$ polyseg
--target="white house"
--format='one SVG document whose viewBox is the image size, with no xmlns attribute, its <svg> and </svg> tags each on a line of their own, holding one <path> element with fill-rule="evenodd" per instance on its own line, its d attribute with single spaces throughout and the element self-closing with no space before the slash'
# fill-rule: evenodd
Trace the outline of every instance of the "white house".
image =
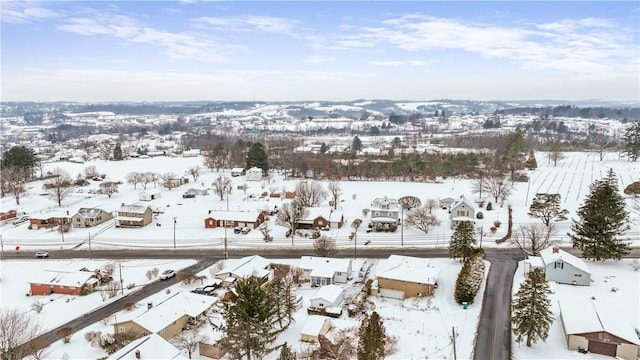
<svg viewBox="0 0 640 360">
<path fill-rule="evenodd" d="M 351 277 L 351 259 L 343 259 L 322 257 L 302 256 L 297 266 L 304 271 L 303 277 L 311 279 L 312 284 L 319 286 L 337 283 L 346 283 Z"/>
<path fill-rule="evenodd" d="M 247 181 L 261 181 L 263 177 L 263 170 L 260 168 L 256 167 L 252 167 L 246 171 L 246 177 Z"/>
<path fill-rule="evenodd" d="M 343 301 L 344 289 L 339 286 L 331 284 L 332 285 L 325 285 L 320 287 L 316 292 L 310 299 L 310 306 L 314 308 L 321 309 L 329 308 L 334 307 L 339 307 Z"/>
<path fill-rule="evenodd" d="M 449 213 L 451 222 L 451 227 L 454 228 L 460 223 L 464 221 L 469 221 L 474 222 L 475 214 L 475 210 L 471 203 L 466 200 L 463 195 L 461 198 L 451 205 Z"/>
<path fill-rule="evenodd" d="M 241 167 L 231 168 L 231 175 L 232 177 L 236 177 L 240 176 L 245 175 L 245 169 Z"/>
<path fill-rule="evenodd" d="M 250 276 L 256 277 L 266 282 L 271 276 L 270 261 L 258 255 L 251 255 L 253 256 L 244 257 L 240 259 L 229 259 L 224 262 L 224 268 L 215 274 L 216 278 L 228 282 L 232 282 L 239 278 L 246 278 Z"/>
<path fill-rule="evenodd" d="M 161 193 L 159 190 L 153 189 L 151 190 L 144 190 L 139 193 L 139 200 L 142 201 L 149 201 L 157 199 L 161 197 Z"/>
<path fill-rule="evenodd" d="M 376 198 L 372 201 L 369 212 L 371 217 L 370 222 L 371 227 L 383 229 L 381 228 L 392 226 L 398 226 L 400 219 L 400 205 L 397 199 L 385 197 L 381 198 Z"/>
<path fill-rule="evenodd" d="M 542 261 L 546 280 L 549 281 L 554 281 L 558 283 L 577 285 L 590 286 L 591 278 L 591 271 L 585 262 L 581 259 L 557 247 L 549 247 L 540 251 L 540 257 Z"/>
</svg>

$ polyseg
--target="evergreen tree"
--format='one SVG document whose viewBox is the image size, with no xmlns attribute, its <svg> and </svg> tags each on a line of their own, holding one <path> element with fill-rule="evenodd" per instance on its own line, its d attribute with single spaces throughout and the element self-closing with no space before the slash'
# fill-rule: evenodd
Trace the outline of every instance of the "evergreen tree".
<svg viewBox="0 0 640 360">
<path fill-rule="evenodd" d="M 534 151 L 530 151 L 528 159 L 525 161 L 524 165 L 527 169 L 532 170 L 536 169 L 537 167 L 537 162 L 536 160 Z"/>
<path fill-rule="evenodd" d="M 484 261 L 484 253 L 482 249 L 478 249 L 478 252 L 468 257 L 464 263 L 457 277 L 454 293 L 454 299 L 459 304 L 466 302 L 469 304 L 473 303 L 482 283 L 485 268 Z"/>
<path fill-rule="evenodd" d="M 352 143 L 352 150 L 356 152 L 360 151 L 362 148 L 362 143 L 361 139 L 357 136 L 355 136 Z"/>
<path fill-rule="evenodd" d="M 599 260 L 615 259 L 619 260 L 630 252 L 629 244 L 620 238 L 629 227 L 629 213 L 625 208 L 625 202 L 618 189 L 616 176 L 613 170 L 609 170 L 607 177 L 596 181 L 590 185 L 590 191 L 583 204 L 578 211 L 579 220 L 574 219 L 571 229 L 573 233 L 567 234 L 572 238 L 573 247 L 581 250 L 583 258 Z"/>
<path fill-rule="evenodd" d="M 464 221 L 457 225 L 450 240 L 449 247 L 449 258 L 461 258 L 463 262 L 474 252 L 474 244 L 476 243 L 475 232 L 472 221 Z"/>
<path fill-rule="evenodd" d="M 328 151 L 329 147 L 326 143 L 327 142 L 322 142 L 321 146 L 319 152 L 320 150 L 320 154 L 324 154 Z"/>
<path fill-rule="evenodd" d="M 627 128 L 624 135 L 624 150 L 630 161 L 636 161 L 640 155 L 640 121 L 637 121 Z"/>
<path fill-rule="evenodd" d="M 381 319 L 377 312 L 374 311 L 370 316 L 365 314 L 359 329 L 359 336 L 357 352 L 357 360 L 374 360 L 383 359 L 385 355 L 384 352 L 386 339 L 385 328 Z"/>
<path fill-rule="evenodd" d="M 532 270 L 528 273 L 527 278 L 521 285 L 512 302 L 512 315 L 513 331 L 516 336 L 515 340 L 520 343 L 526 336 L 526 344 L 528 347 L 539 340 L 545 341 L 548 336 L 549 328 L 553 321 L 551 309 L 551 303 L 548 297 L 551 291 L 543 273 L 542 269 L 537 268 Z"/>
<path fill-rule="evenodd" d="M 250 148 L 247 155 L 246 162 L 246 168 L 257 167 L 262 169 L 265 177 L 268 174 L 269 170 L 268 158 L 263 144 L 259 143 L 253 143 Z"/>
<path fill-rule="evenodd" d="M 537 193 L 534 197 L 528 213 L 530 217 L 541 219 L 545 226 L 549 227 L 552 220 L 559 221 L 567 219 L 568 210 L 560 208 L 560 204 L 561 198 L 560 194 Z"/>
<path fill-rule="evenodd" d="M 225 322 L 220 328 L 227 334 L 220 342 L 227 349 L 230 356 L 235 359 L 244 358 L 249 359 L 260 359 L 273 350 L 269 346 L 282 331 L 286 330 L 286 326 L 279 327 L 280 316 L 278 312 L 277 297 L 271 286 L 263 286 L 261 280 L 252 276 L 245 279 L 236 280 L 235 291 L 231 294 L 229 303 L 225 304 L 224 316 Z"/>
<path fill-rule="evenodd" d="M 279 356 L 278 354 L 277 360 L 296 360 L 296 356 L 295 355 L 292 351 L 291 347 L 286 342 L 281 346 Z"/>
<path fill-rule="evenodd" d="M 115 146 L 113 154 L 113 159 L 117 161 L 123 160 L 123 154 L 120 143 L 117 143 Z"/>
</svg>

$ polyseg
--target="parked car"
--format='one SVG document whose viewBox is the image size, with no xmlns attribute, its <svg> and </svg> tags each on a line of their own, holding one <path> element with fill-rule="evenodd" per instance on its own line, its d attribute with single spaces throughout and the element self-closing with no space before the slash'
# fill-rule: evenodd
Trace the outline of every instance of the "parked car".
<svg viewBox="0 0 640 360">
<path fill-rule="evenodd" d="M 12 224 L 16 226 L 20 225 L 21 224 L 25 223 L 29 221 L 29 216 L 24 216 L 17 218 L 12 221 Z"/>
<path fill-rule="evenodd" d="M 234 229 L 234 233 L 236 234 L 240 234 L 242 232 L 242 228 L 240 227 L 235 227 Z"/>
<path fill-rule="evenodd" d="M 35 253 L 35 257 L 38 258 L 47 258 L 49 257 L 49 253 L 44 251 L 38 251 Z"/>
<path fill-rule="evenodd" d="M 220 287 L 219 285 L 206 285 L 208 286 L 200 287 L 195 288 L 197 289 L 192 290 L 192 292 L 197 294 L 208 295 L 210 296 L 214 294 L 214 291 Z"/>
<path fill-rule="evenodd" d="M 176 274 L 175 270 L 164 270 L 160 275 L 160 280 L 167 280 L 175 276 Z"/>
<path fill-rule="evenodd" d="M 181 196 L 184 198 L 194 198 L 197 196 L 193 193 L 185 193 Z"/>
<path fill-rule="evenodd" d="M 243 227 L 241 231 L 241 232 L 243 235 L 248 234 L 251 230 L 251 228 L 247 227 Z"/>
</svg>

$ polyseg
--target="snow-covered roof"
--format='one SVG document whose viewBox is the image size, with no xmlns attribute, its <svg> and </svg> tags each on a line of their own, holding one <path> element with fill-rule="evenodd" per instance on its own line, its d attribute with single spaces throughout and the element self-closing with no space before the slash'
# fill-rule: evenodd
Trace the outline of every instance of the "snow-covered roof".
<svg viewBox="0 0 640 360">
<path fill-rule="evenodd" d="M 534 256 L 530 256 L 529 258 L 525 260 L 525 262 L 530 264 L 531 268 L 544 268 L 544 263 L 541 257 Z"/>
<path fill-rule="evenodd" d="M 473 210 L 474 208 L 469 201 L 466 200 L 464 196 L 460 197 L 462 198 L 457 199 L 457 201 L 451 205 L 451 209 L 452 213 L 456 208 L 460 206 L 465 205 L 471 209 Z"/>
<path fill-rule="evenodd" d="M 301 335 L 306 335 L 315 336 L 319 335 L 325 322 L 330 320 L 330 318 L 319 315 L 309 315 L 301 331 Z"/>
<path fill-rule="evenodd" d="M 559 306 L 566 335 L 588 333 L 604 331 L 636 345 L 640 345 L 640 341 L 631 324 L 625 319 L 610 309 L 592 300 L 559 300 Z"/>
<path fill-rule="evenodd" d="M 218 297 L 197 294 L 189 292 L 179 292 L 148 310 L 132 320 L 152 333 L 155 333 L 165 328 L 178 319 L 186 315 L 191 317 L 195 317 L 207 310 L 217 301 Z"/>
<path fill-rule="evenodd" d="M 540 256 L 545 265 L 553 263 L 560 260 L 573 266 L 587 273 L 591 274 L 591 271 L 585 262 L 581 259 L 563 250 L 556 247 L 557 251 L 558 252 L 554 252 L 554 247 L 549 247 L 540 251 Z"/>
<path fill-rule="evenodd" d="M 342 295 L 345 290 L 341 287 L 336 285 L 330 284 L 332 285 L 325 285 L 320 287 L 316 292 L 309 300 L 320 299 L 326 300 L 333 305 Z"/>
<path fill-rule="evenodd" d="M 212 211 L 207 215 L 213 219 L 226 221 L 227 220 L 232 221 L 255 222 L 257 219 L 260 213 L 255 211 Z"/>
<path fill-rule="evenodd" d="M 123 212 L 134 213 L 142 214 L 147 210 L 148 206 L 146 205 L 141 204 L 137 203 L 132 203 L 134 204 L 122 205 L 118 210 L 119 212 Z"/>
<path fill-rule="evenodd" d="M 46 220 L 52 218 L 69 218 L 71 217 L 70 212 L 60 209 L 53 209 L 55 210 L 51 210 L 35 214 L 31 214 L 30 217 L 31 219 Z"/>
<path fill-rule="evenodd" d="M 92 218 L 100 214 L 104 211 L 104 210 L 97 208 L 80 208 L 77 212 L 77 214 L 83 217 L 88 218 Z"/>
<path fill-rule="evenodd" d="M 75 287 L 80 287 L 86 283 L 94 274 L 92 272 L 84 271 L 60 271 L 46 270 L 33 277 L 30 283 L 35 284 L 42 284 Z"/>
<path fill-rule="evenodd" d="M 144 194 L 151 195 L 156 195 L 161 193 L 161 191 L 157 189 L 150 189 L 148 190 L 144 190 L 139 193 L 141 195 L 146 195 Z"/>
<path fill-rule="evenodd" d="M 230 274 L 237 278 L 246 278 L 250 276 L 254 276 L 261 278 L 268 276 L 270 272 L 267 268 L 271 263 L 270 261 L 258 255 L 251 255 L 253 256 L 244 257 L 240 259 L 230 260 L 225 260 L 225 267 L 215 275 L 218 276 L 226 274 Z"/>
<path fill-rule="evenodd" d="M 138 351 L 141 359 L 187 359 L 180 351 L 157 334 L 152 334 L 143 337 L 132 342 L 108 357 L 107 360 L 132 359 L 137 359 L 136 352 Z"/>
<path fill-rule="evenodd" d="M 244 170 L 244 168 L 240 167 L 234 167 L 236 168 L 232 168 L 231 171 L 232 172 L 243 172 Z"/>
<path fill-rule="evenodd" d="M 350 267 L 351 259 L 343 259 L 323 257 L 302 256 L 298 264 L 298 267 L 304 270 L 309 270 L 316 271 L 314 270 L 323 271 L 320 269 L 327 269 L 331 274 L 332 277 L 334 272 L 348 272 Z"/>
<path fill-rule="evenodd" d="M 400 208 L 400 206 L 398 200 L 393 198 L 389 198 L 385 196 L 386 197 L 380 198 L 376 198 L 372 201 L 371 206 L 371 210 L 396 210 Z"/>
<path fill-rule="evenodd" d="M 406 281 L 425 284 L 435 284 L 440 270 L 429 266 L 428 260 L 422 258 L 418 258 L 399 255 L 390 255 L 390 257 L 379 264 L 376 276 L 388 279 Z"/>
</svg>

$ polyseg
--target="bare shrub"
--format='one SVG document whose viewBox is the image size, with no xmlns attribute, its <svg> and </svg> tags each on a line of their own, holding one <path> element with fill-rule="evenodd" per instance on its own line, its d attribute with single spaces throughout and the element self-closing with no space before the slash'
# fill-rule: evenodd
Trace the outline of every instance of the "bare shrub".
<svg viewBox="0 0 640 360">
<path fill-rule="evenodd" d="M 126 288 L 129 290 L 133 289 L 134 287 L 135 289 L 136 284 L 134 283 L 130 283 L 128 284 L 127 284 Z"/>
<path fill-rule="evenodd" d="M 118 293 L 121 289 L 121 286 L 119 281 L 113 281 L 111 282 L 105 286 L 104 292 L 107 296 L 108 298 L 112 298 L 118 295 Z"/>
<path fill-rule="evenodd" d="M 123 305 L 123 309 L 128 311 L 132 310 L 136 307 L 136 303 L 134 302 L 128 302 Z"/>
<path fill-rule="evenodd" d="M 192 270 L 184 270 L 179 272 L 176 276 L 178 280 L 179 281 L 186 285 L 189 285 L 194 283 L 199 280 L 202 284 L 205 278 L 207 278 L 206 275 L 199 275 L 195 274 Z"/>
<path fill-rule="evenodd" d="M 397 350 L 398 336 L 386 335 L 384 350 L 385 355 L 388 356 L 394 354 Z"/>
<path fill-rule="evenodd" d="M 59 338 L 63 340 L 63 343 L 69 343 L 70 341 L 70 339 L 73 333 L 73 328 L 69 327 L 64 327 L 56 332 L 56 334 Z"/>
<path fill-rule="evenodd" d="M 31 310 L 39 314 L 43 309 L 44 305 L 42 302 L 38 301 L 37 301 L 31 304 Z"/>
<path fill-rule="evenodd" d="M 491 228 L 490 226 L 490 231 L 492 235 L 495 235 L 497 231 L 497 227 L 493 226 Z"/>
<path fill-rule="evenodd" d="M 316 254 L 322 257 L 330 256 L 336 254 L 338 251 L 335 240 L 325 235 L 323 235 L 318 238 L 314 240 L 313 246 Z"/>
<path fill-rule="evenodd" d="M 640 263 L 636 258 L 629 263 L 629 265 L 634 269 L 632 270 L 636 271 L 640 270 Z"/>
<path fill-rule="evenodd" d="M 154 270 L 150 270 L 146 271 L 146 276 L 148 280 L 150 280 L 154 278 L 153 271 Z"/>
<path fill-rule="evenodd" d="M 153 270 L 152 268 L 152 271 L 153 277 L 157 277 L 160 271 L 159 270 L 156 266 Z"/>
<path fill-rule="evenodd" d="M 501 224 L 501 221 L 497 220 L 493 222 L 494 227 L 499 228 Z"/>
</svg>

